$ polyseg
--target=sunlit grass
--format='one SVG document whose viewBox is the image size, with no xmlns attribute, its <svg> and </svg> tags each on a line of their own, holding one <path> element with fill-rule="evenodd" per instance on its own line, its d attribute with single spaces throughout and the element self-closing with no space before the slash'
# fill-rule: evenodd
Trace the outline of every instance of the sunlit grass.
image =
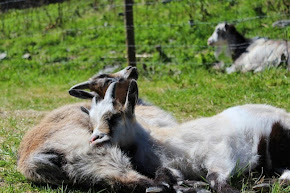
<svg viewBox="0 0 290 193">
<path fill-rule="evenodd" d="M 0 53 L 7 53 L 7 57 L 0 61 L 0 89 L 0 192 L 95 192 L 91 190 L 82 190 L 65 186 L 55 187 L 48 185 L 38 185 L 29 181 L 16 170 L 17 156 L 17 150 L 24 133 L 33 126 L 49 111 L 63 105 L 81 101 L 70 96 L 67 92 L 72 85 L 86 80 L 107 65 L 120 65 L 119 69 L 126 66 L 124 25 L 122 13 L 123 6 L 110 6 L 106 0 L 95 1 L 93 0 L 81 1 L 72 0 L 61 4 L 63 11 L 63 23 L 56 22 L 59 16 L 57 3 L 42 7 L 24 10 L 12 10 L 0 14 Z M 161 107 L 170 112 L 181 121 L 203 116 L 211 116 L 231 106 L 249 103 L 265 103 L 290 110 L 290 73 L 283 68 L 267 70 L 259 74 L 247 73 L 235 73 L 229 75 L 211 70 L 209 64 L 215 62 L 213 54 L 214 49 L 206 47 L 206 40 L 213 30 L 216 24 L 188 26 L 188 22 L 191 18 L 196 22 L 218 22 L 258 16 L 262 14 L 269 16 L 258 20 L 251 20 L 237 24 L 237 28 L 248 37 L 264 36 L 276 39 L 289 39 L 289 28 L 272 28 L 271 24 L 278 19 L 284 19 L 288 16 L 275 17 L 272 15 L 283 14 L 288 14 L 281 0 L 276 1 L 264 0 L 254 1 L 250 0 L 240 1 L 212 1 L 208 0 L 200 1 L 174 1 L 168 4 L 163 4 L 158 1 L 152 5 L 144 5 L 144 1 L 134 1 L 142 4 L 135 7 L 135 30 L 137 49 L 137 54 L 151 54 L 152 58 L 138 58 L 140 96 L 152 103 Z M 257 178 L 245 174 L 233 177 L 232 184 L 244 191 L 250 191 Z M 156 45 L 164 46 L 164 51 L 171 59 L 171 63 L 162 62 L 155 48 Z M 271 193 L 290 192 L 290 186 L 282 186 L 276 183 L 272 186 Z M 21 58 L 26 53 L 30 53 L 32 57 L 28 60 Z M 114 4 L 120 5 L 124 1 L 118 0 Z M 165 24 L 182 24 L 171 26 Z M 202 1 L 205 5 L 202 10 Z"/>
</svg>

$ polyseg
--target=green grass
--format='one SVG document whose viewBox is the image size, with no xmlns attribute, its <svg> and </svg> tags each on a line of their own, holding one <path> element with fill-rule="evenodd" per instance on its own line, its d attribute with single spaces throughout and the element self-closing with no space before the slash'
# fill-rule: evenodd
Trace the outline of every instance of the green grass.
<svg viewBox="0 0 290 193">
<path fill-rule="evenodd" d="M 6 52 L 7 56 L 4 60 L 0 60 L 0 167 L 0 192 L 92 192 L 92 190 L 79 190 L 66 187 L 52 187 L 48 185 L 40 186 L 27 181 L 16 169 L 17 149 L 24 133 L 41 119 L 45 113 L 62 105 L 80 101 L 69 96 L 67 90 L 73 85 L 87 79 L 107 65 L 119 65 L 120 69 L 126 66 L 126 58 L 125 37 L 123 17 L 119 13 L 123 12 L 123 6 L 110 6 L 108 1 L 102 0 L 97 1 L 91 0 L 82 1 L 70 0 L 72 1 L 37 8 L 22 10 L 12 10 L 0 14 L 0 53 Z M 228 107 L 248 103 L 265 103 L 290 110 L 290 80 L 289 73 L 284 68 L 272 69 L 257 74 L 249 73 L 236 73 L 228 75 L 208 68 L 215 61 L 213 53 L 214 49 L 206 46 L 206 40 L 211 34 L 217 22 L 226 21 L 240 21 L 244 18 L 251 18 L 263 16 L 259 19 L 250 19 L 236 24 L 238 30 L 248 37 L 262 36 L 277 39 L 290 39 L 289 27 L 285 28 L 273 28 L 272 23 L 277 20 L 284 19 L 289 19 L 289 11 L 282 0 L 245 0 L 241 1 L 233 0 L 214 1 L 210 0 L 196 1 L 192 0 L 176 1 L 167 4 L 163 4 L 158 1 L 136 0 L 137 5 L 134 7 L 135 33 L 138 54 L 151 54 L 150 58 L 138 58 L 138 69 L 140 73 L 139 85 L 141 97 L 171 112 L 181 121 L 203 116 L 211 116 Z M 256 179 L 248 176 L 239 175 L 233 178 L 232 183 L 244 191 L 249 191 Z M 162 45 L 164 51 L 171 59 L 170 63 L 163 62 L 155 49 L 155 45 Z M 289 192 L 289 188 L 274 184 L 270 192 Z M 197 24 L 191 28 L 187 23 L 191 18 Z M 22 59 L 24 53 L 30 53 L 31 59 Z M 144 2 L 158 2 L 151 5 L 144 5 Z M 114 4 L 121 5 L 124 1 L 118 0 Z M 97 6 L 95 10 L 91 5 Z"/>
</svg>

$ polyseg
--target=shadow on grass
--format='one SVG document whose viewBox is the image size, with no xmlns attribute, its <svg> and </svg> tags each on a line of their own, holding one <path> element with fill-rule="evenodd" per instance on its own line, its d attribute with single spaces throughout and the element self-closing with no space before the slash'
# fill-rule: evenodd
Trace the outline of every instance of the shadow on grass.
<svg viewBox="0 0 290 193">
<path fill-rule="evenodd" d="M 47 192 L 51 192 L 66 193 L 70 193 L 72 192 L 77 193 L 81 193 L 85 192 L 90 193 L 113 193 L 113 192 L 106 189 L 107 188 L 97 186 L 87 187 L 79 185 L 67 185 L 65 184 L 61 185 L 43 184 L 36 183 L 32 182 L 30 182 L 32 188 L 35 188 L 44 190 Z"/>
</svg>

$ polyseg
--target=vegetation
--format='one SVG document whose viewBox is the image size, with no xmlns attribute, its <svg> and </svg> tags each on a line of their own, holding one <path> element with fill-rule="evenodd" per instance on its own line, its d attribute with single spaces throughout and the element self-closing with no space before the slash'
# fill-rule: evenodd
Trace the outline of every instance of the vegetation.
<svg viewBox="0 0 290 193">
<path fill-rule="evenodd" d="M 126 66 L 126 52 L 122 1 L 89 0 L 83 1 L 71 0 L 60 4 L 52 4 L 40 7 L 21 10 L 11 10 L 0 14 L 0 52 L 7 56 L 0 60 L 0 169 L 0 192 L 81 192 L 89 190 L 76 190 L 63 187 L 40 186 L 27 181 L 21 174 L 16 171 L 17 149 L 24 133 L 41 119 L 46 112 L 63 105 L 80 101 L 69 96 L 67 90 L 73 85 L 87 79 L 108 65 L 118 66 L 117 70 Z M 138 69 L 140 73 L 139 85 L 141 97 L 171 112 L 181 121 L 202 116 L 209 116 L 217 113 L 230 106 L 248 103 L 265 103 L 280 107 L 290 111 L 290 83 L 289 72 L 284 68 L 270 69 L 258 74 L 248 73 L 236 73 L 228 75 L 222 72 L 210 69 L 210 65 L 215 62 L 213 54 L 214 49 L 207 46 L 206 41 L 213 31 L 216 24 L 222 21 L 236 23 L 237 29 L 248 37 L 262 36 L 277 39 L 284 39 L 289 41 L 289 28 L 273 28 L 272 23 L 277 20 L 289 18 L 289 2 L 281 0 L 224 0 L 220 1 L 208 0 L 180 0 L 164 1 L 136 0 L 134 8 L 135 32 L 137 48 L 137 53 L 144 56 L 138 58 Z M 243 190 L 250 190 L 257 178 L 234 177 L 234 183 Z M 270 192 L 289 192 L 289 187 L 282 187 L 275 183 Z M 170 60 L 166 60 L 160 56 L 155 47 L 159 44 Z"/>
</svg>

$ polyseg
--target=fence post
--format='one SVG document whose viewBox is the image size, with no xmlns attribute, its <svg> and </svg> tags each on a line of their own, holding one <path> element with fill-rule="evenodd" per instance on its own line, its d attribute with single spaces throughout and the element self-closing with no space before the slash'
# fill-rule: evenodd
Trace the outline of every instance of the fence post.
<svg viewBox="0 0 290 193">
<path fill-rule="evenodd" d="M 135 42 L 134 31 L 133 12 L 133 0 L 124 0 L 125 6 L 125 22 L 124 20 L 126 31 L 126 39 L 127 53 L 127 57 L 128 65 L 131 66 L 136 66 L 136 57 Z"/>
</svg>

